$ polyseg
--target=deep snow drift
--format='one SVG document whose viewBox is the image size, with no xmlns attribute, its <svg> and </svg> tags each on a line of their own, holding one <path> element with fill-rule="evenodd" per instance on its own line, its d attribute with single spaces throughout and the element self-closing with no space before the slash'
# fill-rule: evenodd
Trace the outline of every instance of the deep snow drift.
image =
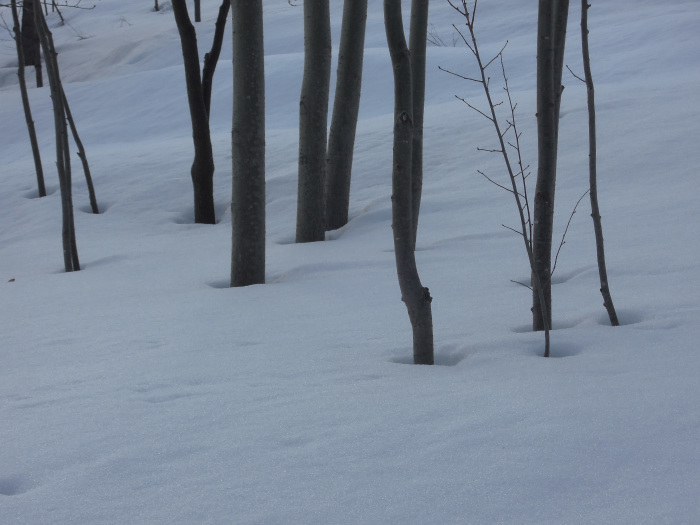
<svg viewBox="0 0 700 525">
<path fill-rule="evenodd" d="M 59 194 L 52 152 L 53 129 L 48 88 L 36 90 L 27 71 L 50 196 L 38 199 L 16 76 L 14 44 L 5 32 L 0 41 L 0 524 L 196 523 L 538 523 L 697 523 L 700 482 L 700 249 L 697 232 L 700 59 L 697 48 L 700 9 L 694 0 L 593 2 L 589 22 L 598 109 L 600 191 L 612 295 L 625 326 L 609 327 L 600 295 L 588 201 L 584 199 L 572 221 L 555 273 L 553 359 L 541 359 L 542 336 L 528 331 L 530 293 L 513 281 L 526 281 L 529 272 L 521 240 L 503 226 L 518 224 L 511 197 L 478 175 L 477 169 L 503 181 L 501 159 L 476 149 L 495 144 L 489 123 L 454 98 L 455 93 L 483 107 L 481 88 L 438 71 L 438 65 L 472 76 L 476 65 L 450 25 L 463 23 L 445 1 L 431 1 L 431 28 L 448 46 L 429 47 L 425 148 L 425 184 L 418 244 L 418 268 L 433 297 L 437 367 L 411 367 L 411 332 L 395 275 L 390 224 L 392 79 L 379 0 L 370 0 L 361 111 L 354 165 L 350 223 L 321 243 L 294 245 L 298 103 L 303 58 L 302 9 L 283 0 L 266 0 L 268 285 L 227 289 L 230 252 L 230 201 L 231 53 L 229 32 L 214 82 L 211 124 L 215 151 L 217 226 L 192 225 L 190 169 L 192 146 L 179 41 L 168 1 L 157 14 L 148 0 L 97 0 L 93 11 L 63 9 L 68 25 L 50 16 L 66 90 L 91 163 L 101 214 L 92 216 L 77 157 L 73 175 L 78 250 L 84 270 L 69 275 L 62 271 Z M 478 26 L 483 54 L 495 53 L 509 39 L 505 57 L 529 164 L 536 165 L 534 104 L 536 11 L 535 2 L 481 0 Z M 556 237 L 560 238 L 572 208 L 588 185 L 585 87 L 566 72 L 562 111 Z M 572 2 L 566 63 L 580 72 L 579 5 Z M 203 22 L 197 25 L 201 55 L 209 48 L 218 2 L 203 2 Z M 342 1 L 332 0 L 334 45 L 337 49 Z"/>
</svg>

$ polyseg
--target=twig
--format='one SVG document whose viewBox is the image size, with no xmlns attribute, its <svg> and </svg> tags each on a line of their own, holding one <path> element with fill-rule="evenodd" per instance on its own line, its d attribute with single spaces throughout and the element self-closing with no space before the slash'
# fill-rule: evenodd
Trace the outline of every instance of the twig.
<svg viewBox="0 0 700 525">
<path fill-rule="evenodd" d="M 574 215 L 575 215 L 578 206 L 585 196 L 589 193 L 590 189 L 587 189 L 583 194 L 578 200 L 576 204 L 573 209 L 568 221 L 559 246 L 557 250 L 553 267 L 550 276 L 553 275 L 556 268 L 558 258 L 560 251 L 565 243 L 565 238 Z"/>
</svg>

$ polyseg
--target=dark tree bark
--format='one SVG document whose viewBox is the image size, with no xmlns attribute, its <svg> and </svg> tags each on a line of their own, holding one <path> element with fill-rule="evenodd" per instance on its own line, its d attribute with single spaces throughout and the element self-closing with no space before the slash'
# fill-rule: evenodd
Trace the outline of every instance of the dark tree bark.
<svg viewBox="0 0 700 525">
<path fill-rule="evenodd" d="M 424 115 L 426 54 L 429 0 L 412 0 L 409 45 L 411 65 L 413 106 L 413 124 L 412 171 L 411 175 L 412 197 L 413 241 L 415 247 L 422 191 L 423 177 L 423 129 Z"/>
<path fill-rule="evenodd" d="M 551 296 L 551 261 L 556 176 L 559 109 L 562 89 L 561 82 L 568 10 L 568 0 L 539 0 L 537 47 L 537 116 L 538 138 L 538 172 L 535 192 L 533 216 L 534 222 L 532 243 L 534 271 L 537 275 L 537 279 L 533 279 L 533 330 L 544 330 L 545 323 L 540 305 L 538 289 L 534 282 L 539 282 L 542 288 L 547 310 L 544 314 L 551 324 L 552 317 Z"/>
<path fill-rule="evenodd" d="M 590 189 L 589 193 L 595 234 L 597 253 L 597 260 L 601 287 L 600 290 L 604 300 L 604 304 L 612 326 L 620 326 L 609 288 L 605 257 L 604 242 L 601 218 L 599 208 L 597 190 L 597 170 L 596 119 L 594 86 L 590 64 L 590 59 L 588 39 L 588 18 L 587 14 L 590 7 L 587 0 L 582 0 L 581 23 L 582 49 L 584 72 L 587 89 L 587 100 L 589 120 L 589 179 Z"/>
<path fill-rule="evenodd" d="M 222 0 L 221 4 L 215 25 L 215 31 L 211 50 L 204 55 L 204 62 L 202 70 L 202 89 L 205 109 L 208 116 L 210 113 L 210 107 L 213 76 L 218 62 L 222 46 L 224 33 L 227 19 L 231 4 L 231 0 Z"/>
<path fill-rule="evenodd" d="M 325 196 L 327 125 L 331 64 L 331 44 L 329 0 L 304 1 L 304 38 L 305 44 L 304 69 L 300 101 L 300 127 L 298 173 L 298 194 L 296 240 L 297 243 L 320 241 L 325 239 Z"/>
<path fill-rule="evenodd" d="M 80 270 L 75 233 L 72 198 L 71 170 L 68 139 L 68 133 L 65 115 L 63 92 L 56 58 L 57 54 L 54 47 L 52 36 L 41 10 L 39 0 L 33 0 L 36 26 L 45 57 L 53 107 L 56 138 L 57 166 L 61 194 L 62 212 L 62 233 L 64 260 L 64 267 L 66 272 L 76 271 Z"/>
<path fill-rule="evenodd" d="M 367 10 L 367 0 L 345 0 L 339 50 L 336 89 L 328 143 L 326 193 L 326 230 L 330 231 L 344 226 L 348 221 L 348 216 L 353 154 L 360 103 Z"/>
<path fill-rule="evenodd" d="M 70 129 L 78 150 L 77 154 L 81 160 L 88 190 L 91 209 L 93 214 L 99 214 L 99 210 L 88 161 L 84 146 L 80 138 L 66 97 L 65 92 L 61 86 L 64 108 Z"/>
<path fill-rule="evenodd" d="M 31 65 L 35 67 L 36 84 L 38 88 L 43 87 L 43 79 L 41 59 L 41 46 L 37 30 L 34 12 L 34 4 L 33 0 L 23 1 L 22 24 L 21 32 L 22 36 L 22 46 L 25 66 Z"/>
<path fill-rule="evenodd" d="M 181 41 L 189 106 L 192 126 L 194 149 L 194 158 L 191 170 L 194 194 L 194 223 L 215 224 L 215 212 L 213 194 L 213 183 L 214 165 L 207 110 L 205 106 L 199 66 L 199 58 L 196 33 L 188 14 L 185 0 L 172 0 L 172 6 Z"/>
<path fill-rule="evenodd" d="M 231 287 L 265 283 L 265 92 L 262 0 L 233 1 L 233 98 L 232 158 L 233 176 L 232 203 L 232 248 Z"/>
<path fill-rule="evenodd" d="M 199 0 L 194 0 L 194 6 L 195 22 L 201 22 L 201 1 Z"/>
<path fill-rule="evenodd" d="M 157 11 L 159 11 L 159 5 L 158 0 L 155 0 L 154 10 Z"/>
<path fill-rule="evenodd" d="M 432 315 L 431 308 L 432 299 L 427 288 L 422 286 L 416 266 L 413 238 L 411 167 L 413 139 L 413 115 L 412 74 L 410 56 L 405 39 L 401 11 L 401 0 L 384 0 L 384 10 L 386 34 L 394 72 L 395 100 L 394 114 L 395 118 L 392 183 L 392 223 L 397 273 L 403 301 L 406 305 L 413 332 L 413 351 L 415 364 L 434 364 Z"/>
<path fill-rule="evenodd" d="M 18 13 L 17 9 L 16 0 L 11 0 L 11 7 L 14 25 L 13 29 L 15 36 L 16 47 L 18 59 L 18 75 L 23 106 L 28 131 L 35 165 L 37 180 L 38 193 L 40 197 L 46 196 L 46 192 L 41 157 L 36 134 L 25 78 L 25 69 L 23 47 Z"/>
</svg>

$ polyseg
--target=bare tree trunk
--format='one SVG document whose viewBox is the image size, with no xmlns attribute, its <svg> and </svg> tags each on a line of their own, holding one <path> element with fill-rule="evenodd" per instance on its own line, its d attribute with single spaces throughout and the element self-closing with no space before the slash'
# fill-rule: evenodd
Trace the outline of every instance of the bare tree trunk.
<svg viewBox="0 0 700 525">
<path fill-rule="evenodd" d="M 403 301 L 406 305 L 413 332 L 413 351 L 415 364 L 434 364 L 432 313 L 431 308 L 432 299 L 427 288 L 422 286 L 416 266 L 413 237 L 411 168 L 413 137 L 413 115 L 412 75 L 409 51 L 405 39 L 401 11 L 401 0 L 384 0 L 384 10 L 386 34 L 394 72 L 395 100 L 394 114 L 395 118 L 392 184 L 392 223 L 397 273 Z"/>
<path fill-rule="evenodd" d="M 221 4 L 215 25 L 215 31 L 211 50 L 204 55 L 204 62 L 202 70 L 202 87 L 204 104 L 207 115 L 210 115 L 210 107 L 213 76 L 219 59 L 227 19 L 231 4 L 231 0 L 222 0 Z"/>
<path fill-rule="evenodd" d="M 16 0 L 11 0 L 11 7 L 14 25 L 13 29 L 15 36 L 16 47 L 18 59 L 18 75 L 23 106 L 28 131 L 34 160 L 37 179 L 38 192 L 40 197 L 46 196 L 46 192 L 40 152 L 37 139 L 36 132 L 32 115 L 25 77 L 25 73 L 24 56 L 22 42 L 22 34 L 20 28 L 19 18 L 17 9 Z"/>
<path fill-rule="evenodd" d="M 155 0 L 155 4 L 154 9 L 155 11 L 159 11 L 159 5 L 158 0 Z"/>
<path fill-rule="evenodd" d="M 172 6 L 181 41 L 189 106 L 193 132 L 194 158 L 191 170 L 194 194 L 194 223 L 215 224 L 215 212 L 213 194 L 213 183 L 214 165 L 209 126 L 208 113 L 205 107 L 199 64 L 199 60 L 196 33 L 188 14 L 185 0 L 172 0 Z"/>
<path fill-rule="evenodd" d="M 600 290 L 604 300 L 604 304 L 612 326 L 619 326 L 619 322 L 610 292 L 606 266 L 603 233 L 597 193 L 597 173 L 596 118 L 594 88 L 590 63 L 588 36 L 588 19 L 587 15 L 589 6 L 588 0 L 582 0 L 581 22 L 582 48 L 584 71 L 587 90 L 587 98 L 589 121 L 589 167 L 591 214 L 593 220 L 597 251 L 597 260 L 601 287 Z"/>
<path fill-rule="evenodd" d="M 195 22 L 201 22 L 201 1 L 199 0 L 194 0 L 194 6 Z"/>
<path fill-rule="evenodd" d="M 232 3 L 233 15 L 233 97 L 232 159 L 233 175 L 232 204 L 232 248 L 231 287 L 265 283 L 265 99 L 263 17 L 262 0 L 234 1 Z"/>
<path fill-rule="evenodd" d="M 45 57 L 53 107 L 56 138 L 57 168 L 61 193 L 62 213 L 62 234 L 65 272 L 80 270 L 74 224 L 71 183 L 71 171 L 67 128 L 64 108 L 61 83 L 53 40 L 41 10 L 39 0 L 34 0 L 35 22 Z"/>
<path fill-rule="evenodd" d="M 559 106 L 561 97 L 561 81 L 566 31 L 568 0 L 539 0 L 537 51 L 537 113 L 538 135 L 538 171 L 533 214 L 534 223 L 532 244 L 533 256 L 533 270 L 537 275 L 537 279 L 533 279 L 533 330 L 544 330 L 545 324 L 540 306 L 539 291 L 535 283 L 540 283 L 547 308 L 544 314 L 551 324 L 552 319 L 551 294 L 551 261 L 556 175 Z"/>
<path fill-rule="evenodd" d="M 327 125 L 331 64 L 331 44 L 329 0 L 304 1 L 304 35 L 305 44 L 304 69 L 300 100 L 300 124 L 298 179 L 298 194 L 296 240 L 297 243 L 320 241 L 325 239 L 325 196 Z"/>
<path fill-rule="evenodd" d="M 23 3 L 22 22 L 22 27 L 21 31 L 22 37 L 22 45 L 25 62 L 25 66 L 32 64 L 35 68 L 36 85 L 38 88 L 43 87 L 43 80 L 41 58 L 41 46 L 36 26 L 33 0 L 28 0 Z"/>
<path fill-rule="evenodd" d="M 348 216 L 353 155 L 360 101 L 367 9 L 367 0 L 345 0 L 339 50 L 336 88 L 328 144 L 326 190 L 326 230 L 338 229 L 348 223 Z"/>
<path fill-rule="evenodd" d="M 424 117 L 425 83 L 426 54 L 429 0 L 412 0 L 409 42 L 412 80 L 413 112 L 413 139 L 411 173 L 412 202 L 413 240 L 414 247 L 416 241 L 420 207 L 422 194 L 423 174 L 423 127 Z"/>
<path fill-rule="evenodd" d="M 97 203 L 95 191 L 86 154 L 83 144 L 79 136 L 63 87 L 61 86 L 64 108 L 67 120 L 69 125 L 78 150 L 78 155 L 81 160 L 88 190 L 91 209 L 93 214 L 99 214 L 99 209 Z"/>
</svg>

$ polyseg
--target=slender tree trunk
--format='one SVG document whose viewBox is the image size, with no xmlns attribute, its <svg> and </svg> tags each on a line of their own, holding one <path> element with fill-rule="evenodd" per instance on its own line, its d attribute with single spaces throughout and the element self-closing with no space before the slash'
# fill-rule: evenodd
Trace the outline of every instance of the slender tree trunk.
<svg viewBox="0 0 700 525">
<path fill-rule="evenodd" d="M 409 43 L 412 79 L 413 113 L 413 136 L 411 181 L 412 197 L 413 242 L 414 246 L 416 241 L 423 182 L 423 127 L 424 117 L 425 83 L 426 54 L 429 0 L 412 0 Z"/>
<path fill-rule="evenodd" d="M 61 87 L 64 108 L 67 120 L 71 130 L 78 151 L 78 155 L 81 160 L 88 190 L 91 209 L 93 214 L 99 214 L 99 210 L 93 183 L 85 150 L 82 142 L 79 136 L 63 87 Z"/>
<path fill-rule="evenodd" d="M 172 0 L 172 6 L 181 41 L 189 106 L 193 132 L 194 158 L 191 170 L 194 194 L 194 219 L 196 223 L 215 224 L 215 212 L 213 194 L 213 183 L 214 165 L 209 126 L 208 113 L 205 106 L 199 64 L 199 58 L 196 33 L 188 14 L 185 0 Z"/>
<path fill-rule="evenodd" d="M 609 288 L 605 257 L 603 233 L 597 193 L 597 174 L 596 117 L 593 79 L 590 64 L 588 37 L 588 10 L 590 6 L 587 0 L 582 0 L 581 22 L 582 48 L 584 71 L 587 90 L 587 98 L 589 121 L 589 168 L 591 215 L 593 219 L 597 251 L 597 260 L 601 287 L 600 290 L 604 300 L 604 304 L 612 326 L 620 326 Z"/>
<path fill-rule="evenodd" d="M 34 0 L 35 21 L 38 33 L 44 53 L 51 92 L 56 136 L 57 168 L 61 193 L 62 213 L 62 234 L 65 272 L 80 270 L 75 233 L 72 198 L 71 170 L 67 126 L 65 116 L 65 108 L 63 102 L 62 89 L 53 40 L 41 10 L 39 0 Z"/>
<path fill-rule="evenodd" d="M 338 229 L 348 223 L 348 216 L 353 155 L 360 101 L 367 9 L 367 0 L 345 0 L 339 50 L 336 89 L 328 143 L 326 193 L 326 230 Z"/>
<path fill-rule="evenodd" d="M 18 59 L 18 75 L 23 106 L 28 131 L 34 160 L 37 179 L 38 192 L 40 197 L 46 196 L 46 192 L 41 157 L 31 110 L 25 76 L 24 56 L 22 42 L 22 34 L 20 28 L 19 18 L 17 9 L 16 0 L 11 0 L 11 7 L 13 19 L 16 47 Z"/>
<path fill-rule="evenodd" d="M 219 58 L 227 19 L 231 4 L 231 0 L 223 0 L 221 4 L 215 25 L 215 31 L 211 50 L 204 55 L 204 64 L 202 70 L 202 87 L 204 104 L 207 115 L 209 115 L 210 111 L 212 84 L 214 74 Z"/>
<path fill-rule="evenodd" d="M 155 0 L 154 10 L 157 11 L 159 11 L 159 5 L 158 0 Z"/>
<path fill-rule="evenodd" d="M 534 223 L 532 244 L 534 271 L 539 279 L 533 279 L 533 330 L 544 330 L 545 324 L 540 306 L 539 295 L 535 282 L 539 282 L 542 287 L 547 310 L 544 314 L 551 324 L 552 317 L 551 296 L 551 259 L 556 177 L 558 127 L 559 106 L 561 95 L 561 76 L 566 30 L 566 17 L 563 12 L 568 11 L 568 0 L 539 0 L 537 48 L 537 114 L 538 136 L 538 171 L 533 214 Z"/>
<path fill-rule="evenodd" d="M 265 92 L 262 0 L 233 1 L 232 3 L 233 15 L 233 98 L 232 158 L 233 176 L 232 203 L 232 248 L 231 287 L 265 283 Z"/>
<path fill-rule="evenodd" d="M 331 44 L 329 0 L 304 1 L 304 36 L 305 44 L 304 69 L 300 101 L 300 127 L 298 173 L 298 194 L 296 240 L 297 243 L 320 241 L 325 239 L 325 196 L 327 125 L 331 64 Z"/>
<path fill-rule="evenodd" d="M 201 1 L 199 0 L 194 0 L 194 6 L 195 22 L 201 22 Z"/>
<path fill-rule="evenodd" d="M 434 364 L 431 298 L 428 288 L 422 286 L 416 266 L 413 237 L 411 168 L 413 139 L 413 115 L 412 74 L 409 51 L 405 39 L 401 11 L 401 0 L 384 0 L 384 10 L 386 34 L 394 72 L 395 100 L 394 114 L 395 118 L 392 183 L 392 223 L 397 273 L 403 301 L 406 305 L 413 332 L 413 344 L 414 364 Z"/>
</svg>

